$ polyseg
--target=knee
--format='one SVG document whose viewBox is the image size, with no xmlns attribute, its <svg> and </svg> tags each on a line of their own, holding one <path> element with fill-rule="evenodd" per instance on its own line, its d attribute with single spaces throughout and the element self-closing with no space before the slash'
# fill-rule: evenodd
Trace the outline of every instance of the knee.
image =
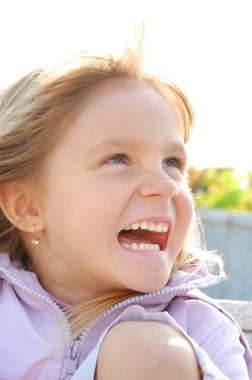
<svg viewBox="0 0 252 380">
<path fill-rule="evenodd" d="M 171 327 L 162 323 L 150 322 L 125 322 L 117 325 L 112 328 L 107 335 L 101 348 L 100 354 L 98 359 L 97 374 L 105 374 L 107 370 L 110 371 L 105 377 L 97 377 L 97 380 L 102 380 L 108 378 L 113 379 L 120 378 L 119 373 L 122 379 L 144 379 L 146 380 L 155 378 L 167 380 L 167 375 L 173 379 L 181 380 L 188 379 L 199 379 L 197 362 L 190 344 L 180 333 Z M 110 363 L 110 369 L 108 369 L 106 363 Z"/>
</svg>

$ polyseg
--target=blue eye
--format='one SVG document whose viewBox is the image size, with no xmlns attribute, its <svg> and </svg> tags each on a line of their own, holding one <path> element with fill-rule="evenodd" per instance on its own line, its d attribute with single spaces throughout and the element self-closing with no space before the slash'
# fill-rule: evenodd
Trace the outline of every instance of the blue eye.
<svg viewBox="0 0 252 380">
<path fill-rule="evenodd" d="M 105 162 L 107 164 L 120 164 L 125 163 L 126 159 L 125 156 L 118 154 L 119 155 L 115 155 L 108 158 Z"/>
<path fill-rule="evenodd" d="M 181 169 L 183 165 L 180 159 L 173 157 L 174 158 L 169 158 L 164 160 L 163 163 L 163 167 L 174 167 L 178 169 Z"/>
</svg>

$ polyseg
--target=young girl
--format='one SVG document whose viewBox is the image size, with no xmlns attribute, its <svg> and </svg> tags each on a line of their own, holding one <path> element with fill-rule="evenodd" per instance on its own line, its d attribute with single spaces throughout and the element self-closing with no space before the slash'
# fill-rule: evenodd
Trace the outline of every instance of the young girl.
<svg viewBox="0 0 252 380">
<path fill-rule="evenodd" d="M 226 379 L 243 380 L 252 378 L 252 363 L 250 351 L 240 329 L 228 314 L 199 290 L 218 282 L 220 278 L 211 275 L 207 268 L 216 258 L 194 247 L 195 231 L 193 200 L 186 181 L 186 146 L 193 121 L 192 110 L 186 98 L 177 87 L 162 78 L 145 74 L 141 69 L 141 58 L 128 49 L 121 58 L 78 54 L 71 60 L 57 67 L 35 70 L 7 89 L 1 96 L 0 139 L 0 248 L 0 356 L 0 380 L 65 379 L 101 380 L 178 379 Z"/>
</svg>

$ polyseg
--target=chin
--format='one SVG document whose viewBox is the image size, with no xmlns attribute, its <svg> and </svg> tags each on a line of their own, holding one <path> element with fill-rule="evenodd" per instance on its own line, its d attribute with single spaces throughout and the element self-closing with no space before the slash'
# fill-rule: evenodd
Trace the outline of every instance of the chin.
<svg viewBox="0 0 252 380">
<path fill-rule="evenodd" d="M 168 276 L 166 275 L 164 279 L 160 278 L 156 279 L 150 279 L 150 278 L 142 282 L 137 287 L 137 285 L 131 288 L 134 290 L 141 293 L 150 293 L 161 290 L 161 289 L 165 287 L 169 279 L 169 274 Z"/>
</svg>

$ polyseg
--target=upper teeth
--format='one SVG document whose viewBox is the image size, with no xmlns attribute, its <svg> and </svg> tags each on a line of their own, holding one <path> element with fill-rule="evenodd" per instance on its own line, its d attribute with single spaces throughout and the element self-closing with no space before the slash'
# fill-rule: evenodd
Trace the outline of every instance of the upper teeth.
<svg viewBox="0 0 252 380">
<path fill-rule="evenodd" d="M 147 230 L 155 232 L 163 232 L 163 233 L 167 232 L 169 228 L 169 224 L 165 222 L 161 222 L 145 221 L 141 221 L 143 222 L 139 222 L 131 224 L 124 228 L 124 230 L 130 230 L 130 229 L 134 230 L 138 229 Z"/>
</svg>

